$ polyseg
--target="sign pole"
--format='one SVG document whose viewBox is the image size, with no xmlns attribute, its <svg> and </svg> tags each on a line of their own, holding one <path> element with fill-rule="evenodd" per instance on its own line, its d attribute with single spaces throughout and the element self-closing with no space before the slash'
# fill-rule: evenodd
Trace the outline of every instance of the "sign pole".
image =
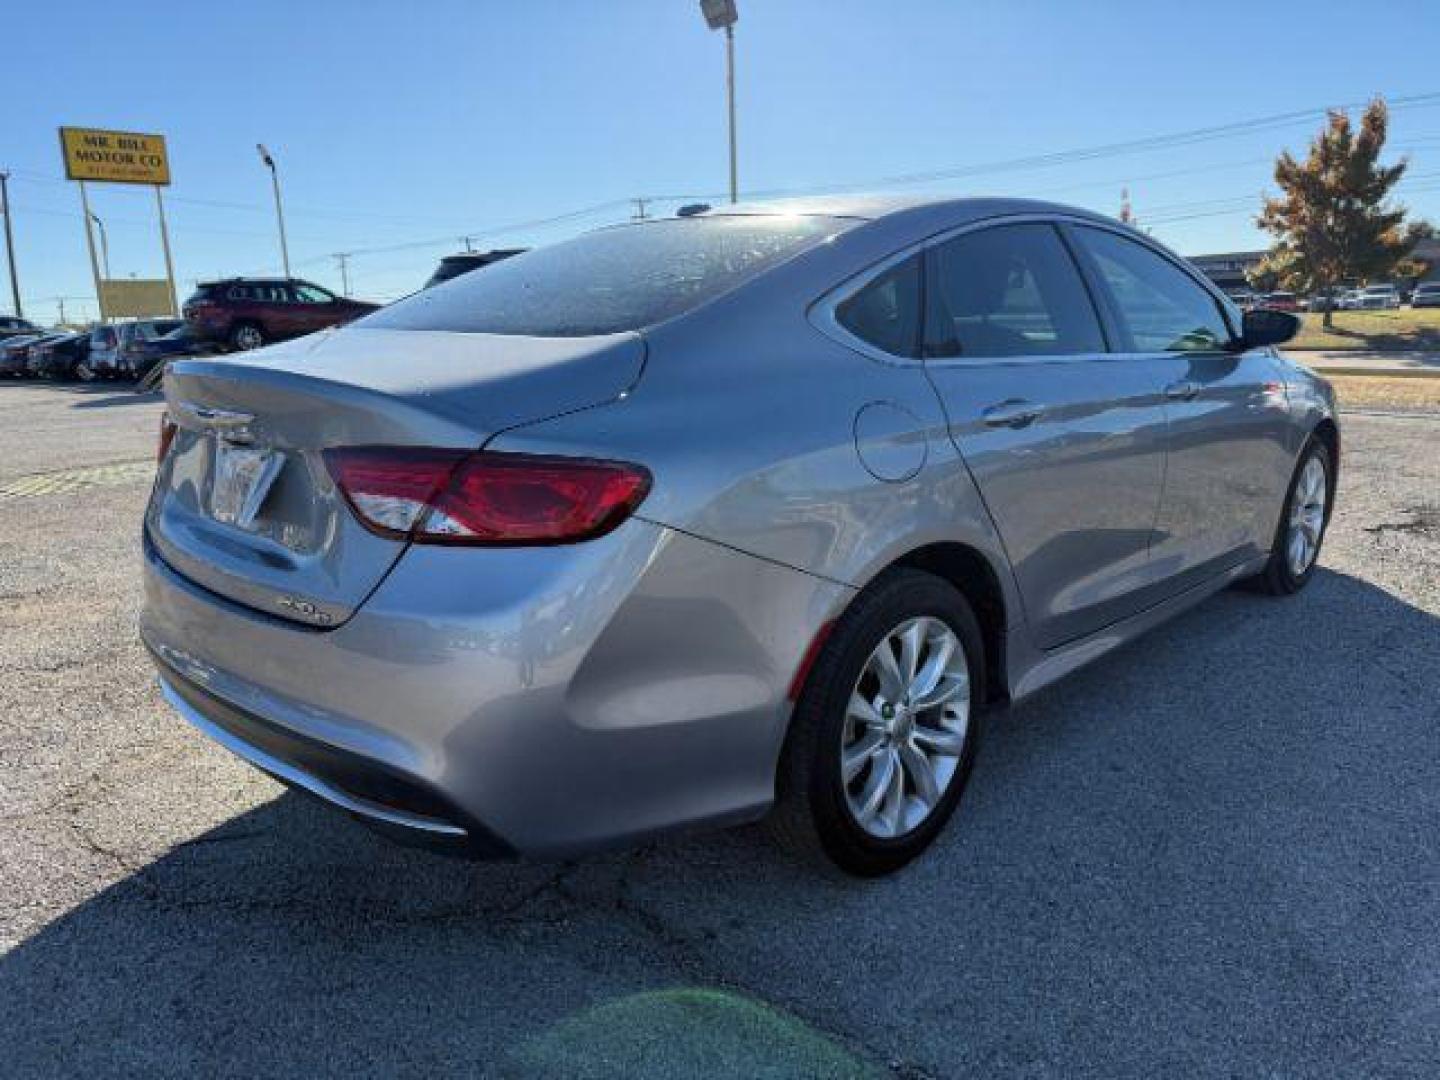
<svg viewBox="0 0 1440 1080">
<path fill-rule="evenodd" d="M 94 238 L 91 226 L 91 215 L 85 182 L 82 180 L 77 182 L 80 194 L 89 256 L 95 287 L 100 322 L 107 322 L 101 277 Z"/>
<path fill-rule="evenodd" d="M 165 261 L 170 299 L 171 315 L 179 317 L 179 310 L 172 256 L 163 202 L 162 191 L 160 185 L 155 185 L 154 189 L 156 200 L 162 246 Z"/>
<path fill-rule="evenodd" d="M 8 199 L 8 183 L 9 173 L 0 171 L 0 210 L 4 216 L 5 237 L 12 295 L 13 299 L 14 313 L 17 318 L 23 317 L 14 250 L 12 226 L 12 213 Z"/>
</svg>

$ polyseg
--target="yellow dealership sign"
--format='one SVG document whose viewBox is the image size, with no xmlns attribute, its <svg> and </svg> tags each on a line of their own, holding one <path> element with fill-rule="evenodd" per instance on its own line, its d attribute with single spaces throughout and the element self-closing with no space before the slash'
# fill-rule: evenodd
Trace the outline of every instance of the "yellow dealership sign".
<svg viewBox="0 0 1440 1080">
<path fill-rule="evenodd" d="M 108 318 L 167 316 L 175 314 L 169 280 L 163 279 L 105 279 L 100 282 L 100 297 L 102 308 Z"/>
<path fill-rule="evenodd" d="M 96 181 L 153 185 L 170 185 L 170 174 L 165 141 L 162 135 L 93 129 L 62 127 L 60 133 L 67 178 L 80 181 Z"/>
</svg>

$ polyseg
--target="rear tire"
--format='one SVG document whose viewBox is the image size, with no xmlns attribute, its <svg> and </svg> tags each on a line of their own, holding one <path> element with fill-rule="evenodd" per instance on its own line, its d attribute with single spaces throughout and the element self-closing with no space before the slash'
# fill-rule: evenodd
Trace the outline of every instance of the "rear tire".
<svg viewBox="0 0 1440 1080">
<path fill-rule="evenodd" d="M 1311 436 L 1302 451 L 1287 491 L 1269 560 L 1264 570 L 1251 581 L 1259 591 L 1276 596 L 1292 595 L 1303 588 L 1313 577 L 1330 517 L 1335 486 L 1333 457 L 1329 447 L 1315 436 Z"/>
<path fill-rule="evenodd" d="M 264 333 L 261 327 L 253 323 L 246 322 L 237 324 L 231 328 L 227 340 L 232 349 L 239 351 L 248 351 L 262 347 L 266 342 Z"/>
<path fill-rule="evenodd" d="M 917 570 L 899 569 L 886 573 L 857 597 L 835 625 L 806 679 L 792 718 L 777 777 L 777 802 L 767 824 L 779 844 L 810 861 L 829 864 L 853 876 L 872 877 L 895 872 L 924 851 L 942 830 L 958 804 L 972 767 L 979 737 L 979 708 L 985 699 L 984 647 L 979 625 L 965 598 L 945 580 Z"/>
</svg>

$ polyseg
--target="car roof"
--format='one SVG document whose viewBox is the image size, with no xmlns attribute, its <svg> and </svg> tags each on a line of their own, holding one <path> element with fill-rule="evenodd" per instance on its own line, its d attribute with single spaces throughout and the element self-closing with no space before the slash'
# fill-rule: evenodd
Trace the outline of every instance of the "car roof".
<svg viewBox="0 0 1440 1080">
<path fill-rule="evenodd" d="M 875 221 L 895 217 L 946 216 L 958 219 L 974 219 L 1011 214 L 1061 214 L 1083 217 L 1114 224 L 1114 220 L 1087 210 L 1047 201 L 1013 197 L 987 196 L 966 196 L 962 197 L 856 194 L 844 195 L 800 197 L 722 205 L 695 216 L 704 217 L 759 215 L 827 216 Z"/>
<path fill-rule="evenodd" d="M 230 277 L 196 282 L 197 287 L 201 287 L 241 283 L 254 284 L 283 284 L 300 283 L 309 284 L 309 282 L 298 278 L 274 277 L 257 277 L 235 276 Z"/>
</svg>

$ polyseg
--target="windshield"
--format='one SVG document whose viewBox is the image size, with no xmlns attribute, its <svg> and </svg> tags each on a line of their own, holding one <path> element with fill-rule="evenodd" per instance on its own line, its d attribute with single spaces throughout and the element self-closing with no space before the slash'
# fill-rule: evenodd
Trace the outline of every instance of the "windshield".
<svg viewBox="0 0 1440 1080">
<path fill-rule="evenodd" d="M 487 267 L 484 273 L 465 274 L 393 304 L 356 324 L 375 328 L 450 331 L 552 337 L 599 335 L 641 329 L 677 315 L 729 290 L 767 268 L 852 226 L 856 222 L 828 217 L 722 216 L 710 218 L 669 219 L 596 231 L 570 241 L 524 253 Z"/>
</svg>

